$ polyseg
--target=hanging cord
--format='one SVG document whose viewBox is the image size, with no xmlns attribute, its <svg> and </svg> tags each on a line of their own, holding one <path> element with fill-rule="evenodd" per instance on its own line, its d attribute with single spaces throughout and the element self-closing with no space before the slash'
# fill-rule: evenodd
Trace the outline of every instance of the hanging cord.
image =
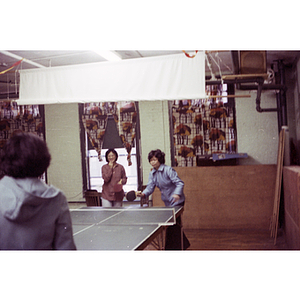
<svg viewBox="0 0 300 300">
<path fill-rule="evenodd" d="M 120 109 L 121 111 L 122 102 L 116 102 L 116 106 L 118 114 L 118 133 L 120 137 L 121 129 L 121 114 Z"/>
<path fill-rule="evenodd" d="M 0 75 L 4 74 L 20 64 L 23 60 L 25 58 L 22 58 L 22 59 L 13 64 L 12 66 L 7 69 L 0 72 Z"/>
<path fill-rule="evenodd" d="M 67 200 L 76 198 L 81 195 L 82 195 L 82 192 L 80 192 L 74 196 L 70 197 L 67 198 L 69 199 Z"/>
<path fill-rule="evenodd" d="M 7 73 L 6 75 L 6 79 L 7 93 L 7 100 L 9 100 L 9 86 L 10 82 L 9 84 L 9 78 Z"/>
<path fill-rule="evenodd" d="M 221 62 L 231 73 L 233 73 L 232 69 L 226 64 L 222 61 L 221 57 L 220 57 L 218 52 L 217 51 L 215 55 L 218 59 L 220 63 Z"/>
<path fill-rule="evenodd" d="M 220 64 L 215 60 L 211 54 L 209 54 L 210 57 L 214 62 L 217 66 L 218 67 L 221 80 L 221 84 L 223 85 L 222 72 L 221 71 Z"/>
<path fill-rule="evenodd" d="M 208 53 L 205 53 L 205 57 L 207 62 L 207 64 L 210 70 L 211 74 L 211 79 L 209 79 L 213 81 L 216 80 L 216 78 L 212 70 L 211 61 L 210 63 L 210 59 L 207 54 Z"/>
<path fill-rule="evenodd" d="M 17 72 L 18 74 L 21 68 L 22 70 L 23 62 L 22 60 L 21 63 L 22 64 L 17 65 L 17 67 L 15 71 L 15 92 L 16 96 L 18 93 L 19 87 L 18 89 L 19 85 L 17 76 Z"/>
<path fill-rule="evenodd" d="M 15 83 L 14 85 L 15 87 L 15 93 L 17 96 L 18 91 L 17 78 L 17 74 L 18 70 L 16 70 L 14 74 L 15 80 L 14 84 Z"/>
</svg>

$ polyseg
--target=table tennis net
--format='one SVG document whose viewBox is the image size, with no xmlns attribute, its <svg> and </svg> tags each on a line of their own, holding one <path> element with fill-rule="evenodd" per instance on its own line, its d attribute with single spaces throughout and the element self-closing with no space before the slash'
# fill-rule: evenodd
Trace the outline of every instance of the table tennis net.
<svg viewBox="0 0 300 300">
<path fill-rule="evenodd" d="M 84 224 L 107 225 L 111 226 L 118 225 L 133 225 L 139 226 L 146 225 L 152 225 L 171 226 L 176 224 L 176 213 L 175 208 L 149 208 L 145 209 L 123 208 L 94 208 L 91 207 L 87 208 L 82 208 L 70 210 L 73 224 Z"/>
</svg>

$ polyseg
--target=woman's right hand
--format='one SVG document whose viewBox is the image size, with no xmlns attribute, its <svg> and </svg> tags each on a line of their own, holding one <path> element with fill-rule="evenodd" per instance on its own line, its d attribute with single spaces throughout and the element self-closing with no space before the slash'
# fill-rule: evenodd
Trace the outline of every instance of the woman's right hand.
<svg viewBox="0 0 300 300">
<path fill-rule="evenodd" d="M 114 168 L 115 164 L 113 161 L 109 161 L 108 165 L 112 168 Z"/>
<path fill-rule="evenodd" d="M 137 191 L 136 194 L 137 197 L 144 197 L 145 196 L 141 191 Z"/>
</svg>

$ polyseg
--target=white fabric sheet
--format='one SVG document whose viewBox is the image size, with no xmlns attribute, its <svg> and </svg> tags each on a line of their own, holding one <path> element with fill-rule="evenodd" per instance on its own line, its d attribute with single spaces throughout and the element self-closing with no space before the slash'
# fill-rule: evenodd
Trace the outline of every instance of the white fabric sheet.
<svg viewBox="0 0 300 300">
<path fill-rule="evenodd" d="M 77 65 L 62 67 L 52 67 L 40 69 L 20 70 L 20 93 L 18 103 L 20 105 L 48 104 L 53 103 L 81 103 L 88 102 L 121 101 L 160 100 L 169 100 L 196 99 L 205 97 L 205 59 L 204 52 L 199 51 L 194 58 L 188 58 L 184 53 L 180 54 L 145 58 L 131 59 L 115 62 L 105 62 Z"/>
</svg>

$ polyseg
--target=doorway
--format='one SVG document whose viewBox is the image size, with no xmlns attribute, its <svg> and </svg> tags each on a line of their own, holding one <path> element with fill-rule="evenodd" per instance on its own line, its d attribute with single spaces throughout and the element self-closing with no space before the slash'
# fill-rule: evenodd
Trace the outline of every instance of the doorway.
<svg viewBox="0 0 300 300">
<path fill-rule="evenodd" d="M 95 189 L 99 192 L 102 192 L 102 188 L 103 182 L 102 176 L 101 169 L 103 165 L 107 164 L 105 157 L 105 154 L 108 149 L 101 149 L 101 155 L 102 161 L 99 161 L 98 154 L 96 150 L 87 150 L 88 172 L 88 179 L 89 189 Z M 118 154 L 118 158 L 117 162 L 124 166 L 127 178 L 127 184 L 123 188 L 126 193 L 131 190 L 138 190 L 138 172 L 137 174 L 138 169 L 137 162 L 136 149 L 137 148 L 133 147 L 131 153 L 131 157 L 132 165 L 128 167 L 127 157 L 127 153 L 125 148 L 119 148 L 115 149 Z"/>
</svg>

